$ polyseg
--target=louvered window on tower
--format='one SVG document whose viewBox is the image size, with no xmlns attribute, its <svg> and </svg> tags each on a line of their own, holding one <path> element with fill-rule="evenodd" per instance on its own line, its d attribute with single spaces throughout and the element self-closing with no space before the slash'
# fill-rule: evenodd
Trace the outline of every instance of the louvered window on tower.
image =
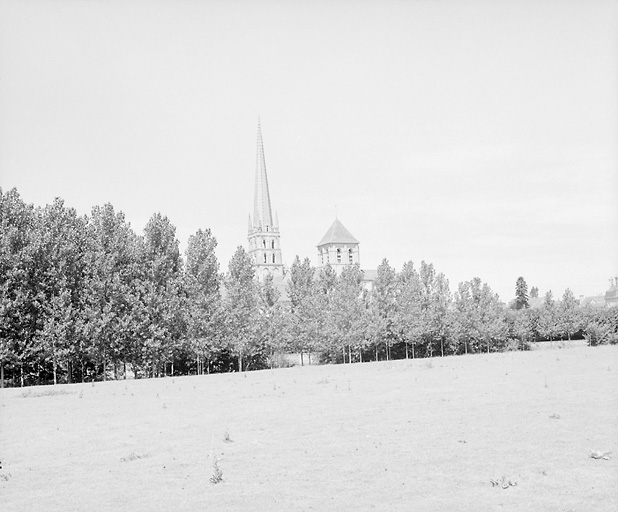
<svg viewBox="0 0 618 512">
<path fill-rule="evenodd" d="M 354 263 L 353 262 L 353 253 L 351 247 L 348 251 L 349 261 L 350 264 Z"/>
<path fill-rule="evenodd" d="M 341 263 L 341 249 L 338 248 L 337 251 L 337 263 Z"/>
</svg>

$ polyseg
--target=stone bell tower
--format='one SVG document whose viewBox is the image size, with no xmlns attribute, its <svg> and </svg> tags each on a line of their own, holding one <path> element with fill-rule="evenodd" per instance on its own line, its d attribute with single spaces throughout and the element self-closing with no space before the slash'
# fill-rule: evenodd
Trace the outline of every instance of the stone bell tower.
<svg viewBox="0 0 618 512">
<path fill-rule="evenodd" d="M 256 274 L 261 281 L 269 272 L 273 277 L 283 276 L 284 270 L 280 245 L 280 235 L 277 215 L 273 216 L 271 206 L 263 143 L 260 123 L 258 118 L 257 150 L 255 178 L 253 217 L 249 215 L 248 235 L 249 253 L 256 268 Z"/>
</svg>

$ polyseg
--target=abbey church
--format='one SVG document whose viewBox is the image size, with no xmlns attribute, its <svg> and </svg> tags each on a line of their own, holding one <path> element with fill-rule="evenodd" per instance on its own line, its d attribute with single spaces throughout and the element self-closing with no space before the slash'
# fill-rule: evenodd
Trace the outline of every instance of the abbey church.
<svg viewBox="0 0 618 512">
<path fill-rule="evenodd" d="M 273 282 L 282 292 L 286 282 L 287 270 L 283 265 L 279 226 L 277 214 L 273 215 L 270 195 L 261 127 L 258 120 L 257 147 L 255 178 L 253 216 L 249 215 L 248 234 L 248 252 L 254 263 L 257 277 L 262 281 L 268 273 L 274 277 Z M 359 242 L 346 228 L 340 221 L 336 218 L 317 245 L 318 255 L 316 268 L 320 268 L 329 265 L 339 274 L 346 265 L 360 264 Z M 376 271 L 364 271 L 367 281 L 371 280 Z"/>
</svg>

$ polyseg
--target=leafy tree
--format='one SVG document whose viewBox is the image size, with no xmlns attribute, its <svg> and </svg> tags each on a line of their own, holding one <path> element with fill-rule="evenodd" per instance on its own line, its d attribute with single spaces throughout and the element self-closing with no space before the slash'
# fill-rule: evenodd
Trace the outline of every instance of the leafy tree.
<svg viewBox="0 0 618 512">
<path fill-rule="evenodd" d="M 87 346 L 82 345 L 79 350 L 82 363 L 81 372 L 83 381 L 84 375 L 84 360 L 87 354 L 103 368 L 102 376 L 105 380 L 107 362 L 113 362 L 115 371 L 121 361 L 124 365 L 124 377 L 126 378 L 126 362 L 135 359 L 135 343 L 133 337 L 136 328 L 133 324 L 133 309 L 138 302 L 138 295 L 135 285 L 139 277 L 139 259 L 137 238 L 125 218 L 123 213 L 115 211 L 112 205 L 108 203 L 101 207 L 93 207 L 88 226 L 89 249 L 88 260 L 89 269 L 87 285 L 88 289 L 84 307 L 86 320 L 84 327 L 89 342 Z"/>
<path fill-rule="evenodd" d="M 372 297 L 372 301 L 377 313 L 377 320 L 379 323 L 379 337 L 384 344 L 386 357 L 387 360 L 391 358 L 391 348 L 396 338 L 396 331 L 395 324 L 397 313 L 397 304 L 396 300 L 397 292 L 397 276 L 395 271 L 390 265 L 387 259 L 383 259 L 377 270 L 377 274 L 373 284 Z"/>
<path fill-rule="evenodd" d="M 435 344 L 440 343 L 441 353 L 444 354 L 444 341 L 447 337 L 449 323 L 447 314 L 451 300 L 448 282 L 443 274 L 437 274 L 432 264 L 422 261 L 419 274 L 420 280 L 420 296 L 419 329 L 423 348 L 428 356 L 432 358 Z"/>
<path fill-rule="evenodd" d="M 85 298 L 86 274 L 86 219 L 78 216 L 74 209 L 65 207 L 62 199 L 56 198 L 53 203 L 42 209 L 36 237 L 35 267 L 37 292 L 37 330 L 34 340 L 34 349 L 45 371 L 50 365 L 54 383 L 58 383 L 58 372 L 60 368 L 67 376 L 67 380 L 71 382 L 72 367 L 71 363 L 85 334 L 78 328 Z"/>
<path fill-rule="evenodd" d="M 578 301 L 575 298 L 571 290 L 567 288 L 564 293 L 562 299 L 558 305 L 556 312 L 556 326 L 558 333 L 565 334 L 570 342 L 572 336 L 581 329 L 581 324 L 582 324 Z"/>
<path fill-rule="evenodd" d="M 202 374 L 205 362 L 207 372 L 210 367 L 210 361 L 215 355 L 220 345 L 218 334 L 220 330 L 220 284 L 219 265 L 215 253 L 217 242 L 209 229 L 204 230 L 200 229 L 194 235 L 190 236 L 186 253 L 185 282 L 185 287 L 187 298 L 185 309 L 188 341 L 190 349 L 196 359 L 196 374 Z"/>
<path fill-rule="evenodd" d="M 274 285 L 274 278 L 271 274 L 267 274 L 258 290 L 260 299 L 259 303 L 260 319 L 260 332 L 263 340 L 262 343 L 268 352 L 269 356 L 270 368 L 274 367 L 277 357 L 287 350 L 288 330 L 288 324 L 289 320 L 288 309 L 279 303 L 280 293 Z"/>
<path fill-rule="evenodd" d="M 35 299 L 37 292 L 37 282 L 34 273 L 34 265 L 35 229 L 38 218 L 32 205 L 25 205 L 15 188 L 4 193 L 0 187 L 0 359 L 0 386 L 4 387 L 5 375 L 4 377 L 5 366 L 9 366 L 11 376 L 16 364 L 19 369 L 20 384 L 24 384 L 24 364 L 36 330 L 36 312 Z"/>
<path fill-rule="evenodd" d="M 139 286 L 141 298 L 140 330 L 144 361 L 150 361 L 153 376 L 159 375 L 160 365 L 164 365 L 163 372 L 167 362 L 171 362 L 173 371 L 173 361 L 180 348 L 180 342 L 185 330 L 183 310 L 184 300 L 181 276 L 182 264 L 174 227 L 167 218 L 158 213 L 152 216 L 144 230 L 141 260 L 142 274 Z"/>
<path fill-rule="evenodd" d="M 516 284 L 516 293 L 515 291 L 516 298 L 515 309 L 525 309 L 529 307 L 528 291 L 527 283 L 523 277 L 518 277 Z"/>
<path fill-rule="evenodd" d="M 238 371 L 243 371 L 243 361 L 262 354 L 262 348 L 259 344 L 260 337 L 258 328 L 259 316 L 258 291 L 254 268 L 251 259 L 242 246 L 239 245 L 229 264 L 229 269 L 225 279 L 226 294 L 223 303 L 225 318 L 225 331 L 229 350 L 237 358 L 238 366 Z"/>
<path fill-rule="evenodd" d="M 535 312 L 530 309 L 521 309 L 523 310 L 511 311 L 509 319 L 512 333 L 514 338 L 518 339 L 518 348 L 522 350 L 527 350 L 529 347 L 529 343 L 533 340 L 535 332 L 534 326 L 535 316 Z"/>
<path fill-rule="evenodd" d="M 405 344 L 405 350 L 406 358 L 408 358 L 408 346 L 411 345 L 412 349 L 412 357 L 415 358 L 415 349 L 416 341 L 421 338 L 422 334 L 421 313 L 421 301 L 422 297 L 420 276 L 416 270 L 412 261 L 404 263 L 402 270 L 397 276 L 396 314 L 396 323 L 400 338 Z"/>
<path fill-rule="evenodd" d="M 364 348 L 362 343 L 365 338 L 364 325 L 362 318 L 365 310 L 365 305 L 363 301 L 362 272 L 358 264 L 343 267 L 332 294 L 327 324 L 331 334 L 330 339 L 334 342 L 329 348 L 329 356 L 331 360 L 337 360 L 336 352 L 342 353 L 343 364 L 346 362 L 346 350 L 349 364 L 352 359 L 352 349 L 359 353 Z"/>
<path fill-rule="evenodd" d="M 582 320 L 582 324 L 587 342 L 589 346 L 595 346 L 603 344 L 614 344 L 618 343 L 618 307 L 606 308 L 598 308 L 586 307 L 583 311 Z"/>
<path fill-rule="evenodd" d="M 551 290 L 545 294 L 542 306 L 541 307 L 539 319 L 539 334 L 546 339 L 552 341 L 559 333 L 557 311 L 556 305 Z"/>
<path fill-rule="evenodd" d="M 289 328 L 288 333 L 290 337 L 290 347 L 301 354 L 301 364 L 304 364 L 304 354 L 313 352 L 317 347 L 317 343 L 322 324 L 318 301 L 323 297 L 318 297 L 318 285 L 314 282 L 315 269 L 306 257 L 302 263 L 297 255 L 290 269 L 290 279 L 287 286 L 287 291 L 290 302 Z M 327 280 L 319 282 L 325 299 L 329 291 L 331 279 L 334 274 L 330 265 L 325 275 Z"/>
<path fill-rule="evenodd" d="M 504 316 L 502 306 L 497 295 L 491 291 L 491 288 L 477 277 L 468 282 L 460 283 L 455 299 L 455 307 L 452 328 L 455 338 L 459 344 L 463 344 L 465 354 L 470 350 L 474 352 L 485 350 L 489 352 L 492 346 L 496 348 L 504 345 L 508 337 L 508 325 Z"/>
<path fill-rule="evenodd" d="M 538 298 L 539 291 L 537 287 L 535 286 L 533 286 L 530 291 L 530 298 Z"/>
</svg>

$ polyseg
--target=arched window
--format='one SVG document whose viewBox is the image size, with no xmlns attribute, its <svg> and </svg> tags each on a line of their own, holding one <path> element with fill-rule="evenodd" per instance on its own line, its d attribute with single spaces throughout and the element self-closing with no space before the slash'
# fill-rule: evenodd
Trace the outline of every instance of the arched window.
<svg viewBox="0 0 618 512">
<path fill-rule="evenodd" d="M 353 252 L 351 248 L 348 250 L 348 254 L 349 262 L 351 265 L 353 262 Z"/>
<path fill-rule="evenodd" d="M 341 263 L 341 250 L 339 247 L 337 250 L 337 263 Z"/>
<path fill-rule="evenodd" d="M 275 242 L 273 239 L 271 242 L 271 248 L 274 249 L 275 249 Z"/>
<path fill-rule="evenodd" d="M 263 248 L 266 248 L 266 241 L 265 239 L 261 240 L 263 241 Z"/>
<path fill-rule="evenodd" d="M 265 254 L 263 254 L 263 257 L 264 263 L 267 263 L 267 255 Z"/>
<path fill-rule="evenodd" d="M 272 254 L 272 262 L 273 264 L 277 261 L 275 261 L 276 259 L 275 254 Z"/>
</svg>

